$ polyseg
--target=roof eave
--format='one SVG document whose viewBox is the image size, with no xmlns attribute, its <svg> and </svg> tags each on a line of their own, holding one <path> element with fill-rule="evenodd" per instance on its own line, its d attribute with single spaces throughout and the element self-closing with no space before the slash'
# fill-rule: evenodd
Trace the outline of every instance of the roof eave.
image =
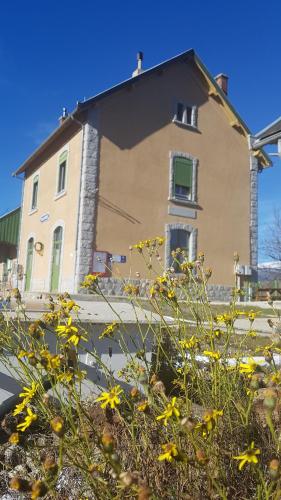
<svg viewBox="0 0 281 500">
<path fill-rule="evenodd" d="M 25 161 L 12 175 L 14 177 L 19 175 L 24 172 L 37 157 L 52 143 L 54 139 L 60 135 L 62 131 L 66 130 L 69 125 L 75 120 L 76 121 L 75 115 L 79 109 L 79 104 L 75 109 L 47 138 Z"/>
</svg>

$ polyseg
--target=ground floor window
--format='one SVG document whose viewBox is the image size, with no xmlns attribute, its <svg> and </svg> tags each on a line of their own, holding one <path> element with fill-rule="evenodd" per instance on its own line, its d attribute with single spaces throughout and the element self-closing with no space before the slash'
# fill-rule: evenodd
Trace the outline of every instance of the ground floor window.
<svg viewBox="0 0 281 500">
<path fill-rule="evenodd" d="M 180 271 L 180 263 L 184 260 L 190 261 L 195 260 L 196 256 L 197 246 L 197 230 L 190 225 L 186 224 L 166 224 L 165 230 L 166 242 L 165 254 L 166 268 L 173 267 L 176 273 Z M 172 256 L 179 248 L 182 252 L 178 252 L 176 256 Z"/>
</svg>

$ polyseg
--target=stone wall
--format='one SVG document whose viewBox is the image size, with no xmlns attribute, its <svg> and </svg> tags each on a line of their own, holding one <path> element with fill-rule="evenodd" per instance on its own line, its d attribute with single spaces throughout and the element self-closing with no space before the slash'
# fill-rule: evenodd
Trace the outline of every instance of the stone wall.
<svg viewBox="0 0 281 500">
<path fill-rule="evenodd" d="M 113 278 L 99 278 L 99 284 L 100 288 L 103 294 L 107 296 L 128 296 L 124 291 L 124 286 L 127 282 L 135 286 L 139 286 L 140 296 L 144 297 L 149 295 L 149 290 L 152 285 L 151 281 L 147 279 L 124 279 L 123 281 L 117 278 Z M 228 302 L 231 297 L 231 292 L 233 287 L 224 285 L 207 285 L 208 293 L 209 300 L 214 301 L 222 301 Z"/>
</svg>

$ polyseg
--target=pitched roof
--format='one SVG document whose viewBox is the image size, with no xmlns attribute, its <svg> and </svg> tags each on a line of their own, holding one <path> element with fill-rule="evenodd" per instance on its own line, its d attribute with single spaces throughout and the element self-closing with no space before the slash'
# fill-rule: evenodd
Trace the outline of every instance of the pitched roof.
<svg viewBox="0 0 281 500">
<path fill-rule="evenodd" d="M 178 62 L 193 61 L 196 65 L 203 75 L 209 86 L 209 94 L 220 101 L 225 109 L 230 121 L 231 126 L 232 126 L 241 132 L 247 137 L 250 131 L 245 123 L 231 104 L 226 95 L 219 86 L 216 81 L 211 75 L 193 49 L 189 49 L 149 69 L 145 70 L 136 76 L 133 76 L 126 80 L 99 93 L 83 102 L 78 102 L 76 107 L 61 124 L 25 161 L 16 171 L 13 175 L 18 175 L 28 169 L 32 162 L 59 136 L 61 132 L 65 130 L 79 117 L 80 113 L 86 110 L 97 102 L 129 86 L 134 82 L 141 81 L 156 72 L 164 69 L 169 66 Z M 271 166 L 271 161 L 267 155 L 261 149 L 260 158 L 264 166 Z"/>
<path fill-rule="evenodd" d="M 279 117 L 269 125 L 253 136 L 253 147 L 256 148 L 260 147 L 263 145 L 268 144 L 272 144 L 277 143 L 278 139 L 280 139 L 281 137 L 281 117 Z"/>
</svg>

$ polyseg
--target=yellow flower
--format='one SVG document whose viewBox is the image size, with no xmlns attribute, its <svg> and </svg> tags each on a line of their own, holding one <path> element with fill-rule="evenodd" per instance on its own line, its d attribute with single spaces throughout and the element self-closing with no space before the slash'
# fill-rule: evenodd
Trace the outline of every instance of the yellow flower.
<svg viewBox="0 0 281 500">
<path fill-rule="evenodd" d="M 111 409 L 114 409 L 119 403 L 120 405 L 120 399 L 118 396 L 123 392 L 122 388 L 118 385 L 114 387 L 108 392 L 102 392 L 101 396 L 100 396 L 94 401 L 103 401 L 102 405 L 101 403 L 101 408 L 106 408 L 107 405 L 110 405 Z"/>
<path fill-rule="evenodd" d="M 147 412 L 145 411 L 149 408 L 149 404 L 147 400 L 144 400 L 140 402 L 137 406 L 137 410 L 141 412 Z"/>
<path fill-rule="evenodd" d="M 178 456 L 178 450 L 176 444 L 172 443 L 174 442 L 169 442 L 169 443 L 162 445 L 161 446 L 164 453 L 160 454 L 158 458 L 159 461 L 166 461 L 170 462 L 175 459 L 174 458 Z"/>
<path fill-rule="evenodd" d="M 34 414 L 30 408 L 27 408 L 27 414 L 24 421 L 21 423 L 17 425 L 17 430 L 19 430 L 22 432 L 24 432 L 27 428 L 31 426 L 33 422 L 37 420 L 37 418 L 38 418 L 36 414 Z"/>
<path fill-rule="evenodd" d="M 68 337 L 66 336 L 71 335 L 78 332 L 78 328 L 73 326 L 72 325 L 72 319 L 73 318 L 69 317 L 67 323 L 68 324 L 58 326 L 56 329 L 57 334 L 62 337 Z"/>
<path fill-rule="evenodd" d="M 72 343 L 76 347 L 81 340 L 87 341 L 87 338 L 80 333 L 78 334 L 79 333 L 75 334 L 75 333 L 68 338 L 67 343 Z"/>
<path fill-rule="evenodd" d="M 218 419 L 219 416 L 220 418 L 223 414 L 223 410 L 208 410 L 204 413 L 203 418 L 203 422 L 198 423 L 195 427 L 195 429 L 200 430 L 202 434 L 203 437 L 207 437 L 213 428 L 214 429 L 217 423 Z"/>
<path fill-rule="evenodd" d="M 13 411 L 13 415 L 15 416 L 23 412 L 23 411 L 28 403 L 28 400 L 26 399 L 24 399 L 21 403 L 17 404 L 14 410 Z"/>
<path fill-rule="evenodd" d="M 99 338 L 100 340 L 104 338 L 104 337 L 108 337 L 112 336 L 114 332 L 118 327 L 118 323 L 116 321 L 106 327 L 100 335 Z"/>
<path fill-rule="evenodd" d="M 9 440 L 9 442 L 14 445 L 17 445 L 18 444 L 20 440 L 20 436 L 19 436 L 18 432 L 14 432 L 10 435 Z"/>
<path fill-rule="evenodd" d="M 250 311 L 249 311 L 247 315 L 251 323 L 254 321 L 258 313 L 256 313 L 252 310 Z"/>
<path fill-rule="evenodd" d="M 199 341 L 195 338 L 194 334 L 189 340 L 183 340 L 179 341 L 180 346 L 184 349 L 192 349 L 196 347 L 199 343 Z"/>
<path fill-rule="evenodd" d="M 255 449 L 254 446 L 254 442 L 252 442 L 249 448 L 246 450 L 240 455 L 232 457 L 233 459 L 238 460 L 240 461 L 239 466 L 239 471 L 240 469 L 241 471 L 245 464 L 250 463 L 257 464 L 258 460 L 257 455 L 260 455 L 261 452 L 260 449 Z"/>
<path fill-rule="evenodd" d="M 61 363 L 61 360 L 59 355 L 55 355 L 46 350 L 41 350 L 40 353 L 41 358 L 40 362 L 44 367 L 46 370 L 50 370 L 59 368 Z"/>
<path fill-rule="evenodd" d="M 177 407 L 176 404 L 177 398 L 175 397 L 173 397 L 171 401 L 166 407 L 163 413 L 157 417 L 156 416 L 156 420 L 162 420 L 163 418 L 163 422 L 164 426 L 167 426 L 168 419 L 174 416 L 177 418 L 180 416 L 180 412 Z"/>
<path fill-rule="evenodd" d="M 214 359 L 215 360 L 219 360 L 221 356 L 221 354 L 217 351 L 203 351 L 203 354 L 210 358 Z"/>
<path fill-rule="evenodd" d="M 255 362 L 253 358 L 249 358 L 247 363 L 243 363 L 243 362 L 239 364 L 239 370 L 241 374 L 247 374 L 250 379 L 251 376 L 256 370 L 258 366 L 258 363 Z"/>
<path fill-rule="evenodd" d="M 87 275 L 86 275 L 83 282 L 81 282 L 81 287 L 88 288 L 94 288 L 98 283 L 99 274 L 95 275 L 91 274 Z"/>
<path fill-rule="evenodd" d="M 72 372 L 62 372 L 64 373 L 60 373 L 57 378 L 58 382 L 65 383 L 67 384 L 73 381 L 74 375 L 74 373 Z"/>
<path fill-rule="evenodd" d="M 20 393 L 19 396 L 20 397 L 24 398 L 25 400 L 29 401 L 33 398 L 39 387 L 39 384 L 33 381 L 30 388 L 26 387 L 23 387 L 24 391 L 25 392 Z"/>
</svg>

